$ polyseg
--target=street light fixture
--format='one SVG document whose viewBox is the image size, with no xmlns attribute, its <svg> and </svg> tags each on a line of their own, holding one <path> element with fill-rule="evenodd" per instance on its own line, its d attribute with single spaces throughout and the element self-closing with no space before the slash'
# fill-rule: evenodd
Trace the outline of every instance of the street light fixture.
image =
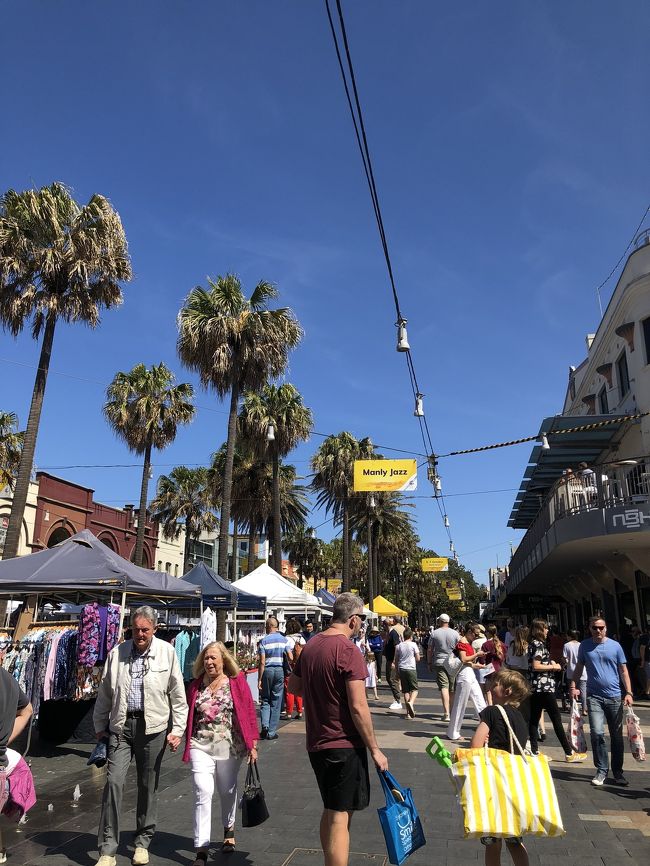
<svg viewBox="0 0 650 866">
<path fill-rule="evenodd" d="M 410 350 L 410 344 L 409 346 L 406 326 L 407 320 L 400 318 L 396 324 L 398 331 L 397 347 L 396 348 L 398 352 L 406 352 Z"/>
<path fill-rule="evenodd" d="M 415 404 L 414 417 L 424 417 L 425 414 L 423 406 L 423 394 L 417 392 L 415 400 Z"/>
<path fill-rule="evenodd" d="M 269 443 L 270 442 L 275 440 L 275 434 L 274 425 L 271 423 L 269 423 L 267 428 L 266 439 Z"/>
</svg>

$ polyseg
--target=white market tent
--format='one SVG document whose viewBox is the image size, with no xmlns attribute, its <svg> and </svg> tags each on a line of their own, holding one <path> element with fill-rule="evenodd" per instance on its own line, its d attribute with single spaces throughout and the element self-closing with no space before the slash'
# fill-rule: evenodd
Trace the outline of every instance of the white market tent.
<svg viewBox="0 0 650 866">
<path fill-rule="evenodd" d="M 258 596 L 266 597 L 268 611 L 282 609 L 291 612 L 299 612 L 322 611 L 322 605 L 317 597 L 298 588 L 288 580 L 284 578 L 267 564 L 263 563 L 257 568 L 232 584 L 233 588 Z"/>
</svg>

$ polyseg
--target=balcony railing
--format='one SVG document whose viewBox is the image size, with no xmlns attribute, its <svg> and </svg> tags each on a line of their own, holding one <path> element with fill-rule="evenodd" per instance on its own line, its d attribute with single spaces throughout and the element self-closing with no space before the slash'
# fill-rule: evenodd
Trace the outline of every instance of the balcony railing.
<svg viewBox="0 0 650 866">
<path fill-rule="evenodd" d="M 568 520 L 587 511 L 624 506 L 639 506 L 650 502 L 650 455 L 632 460 L 620 460 L 615 463 L 602 465 L 564 476 L 558 480 L 544 498 L 540 496 L 540 510 L 511 559 L 509 570 L 509 578 L 501 593 L 501 598 L 524 579 L 539 563 L 536 553 L 539 544 L 553 525 L 560 521 Z"/>
</svg>

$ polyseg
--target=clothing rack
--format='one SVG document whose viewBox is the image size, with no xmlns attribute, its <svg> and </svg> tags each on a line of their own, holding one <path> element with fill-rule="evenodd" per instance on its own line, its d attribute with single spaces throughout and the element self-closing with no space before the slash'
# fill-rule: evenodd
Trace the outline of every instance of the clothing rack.
<svg viewBox="0 0 650 866">
<path fill-rule="evenodd" d="M 28 629 L 56 628 L 61 627 L 74 628 L 78 628 L 78 621 L 60 620 L 47 620 L 43 621 L 34 621 L 28 625 Z"/>
</svg>

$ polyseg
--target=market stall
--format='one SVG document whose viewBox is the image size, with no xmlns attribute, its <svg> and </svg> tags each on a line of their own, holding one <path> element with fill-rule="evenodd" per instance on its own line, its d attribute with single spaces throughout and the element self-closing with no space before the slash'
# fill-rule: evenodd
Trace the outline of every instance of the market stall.
<svg viewBox="0 0 650 866">
<path fill-rule="evenodd" d="M 80 702 L 91 702 L 95 697 L 105 658 L 121 637 L 124 616 L 128 602 L 167 604 L 173 599 L 184 598 L 189 601 L 200 596 L 199 588 L 166 574 L 138 567 L 119 556 L 86 529 L 55 547 L 26 556 L 0 562 L 0 597 L 12 601 L 23 600 L 24 606 L 15 628 L 4 628 L 11 641 L 2 664 L 15 678 L 30 698 L 40 729 L 52 733 L 55 728 L 58 742 L 69 729 L 69 720 L 88 715 L 79 709 Z M 54 612 L 50 603 L 71 602 L 81 606 L 78 613 Z M 38 616 L 47 603 L 48 615 Z"/>
<path fill-rule="evenodd" d="M 380 594 L 374 598 L 373 604 L 374 612 L 377 616 L 399 616 L 404 617 L 408 616 L 408 612 L 401 609 L 382 596 Z"/>
<path fill-rule="evenodd" d="M 237 589 L 245 591 L 254 595 L 266 597 L 266 614 L 276 616 L 282 627 L 285 621 L 292 616 L 302 619 L 312 618 L 317 624 L 320 620 L 324 607 L 316 596 L 298 588 L 292 583 L 284 578 L 267 564 L 263 563 L 257 568 L 231 585 Z"/>
</svg>

